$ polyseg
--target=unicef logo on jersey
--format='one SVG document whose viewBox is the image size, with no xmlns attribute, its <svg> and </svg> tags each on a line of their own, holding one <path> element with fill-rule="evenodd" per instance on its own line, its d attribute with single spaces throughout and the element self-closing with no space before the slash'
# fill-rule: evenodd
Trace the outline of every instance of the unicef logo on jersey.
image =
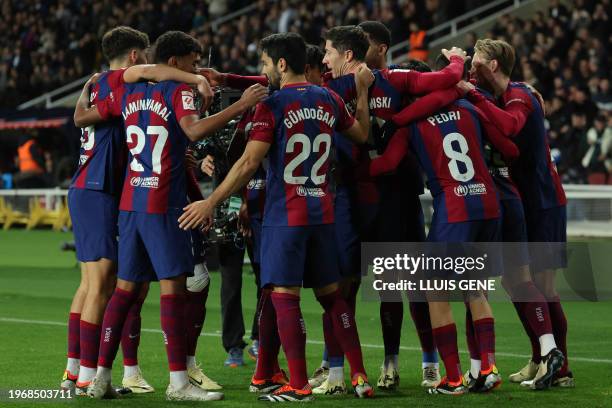
<svg viewBox="0 0 612 408">
<path fill-rule="evenodd" d="M 486 185 L 483 183 L 473 183 L 466 185 L 459 185 L 454 188 L 454 194 L 460 197 L 478 195 L 488 194 L 487 193 Z"/>
<path fill-rule="evenodd" d="M 469 191 L 467 186 L 463 185 L 459 185 L 455 187 L 454 188 L 454 193 L 458 196 L 462 197 L 467 195 Z"/>
<path fill-rule="evenodd" d="M 134 187 L 139 187 L 142 182 L 142 177 L 132 177 L 130 180 L 130 185 Z"/>
</svg>

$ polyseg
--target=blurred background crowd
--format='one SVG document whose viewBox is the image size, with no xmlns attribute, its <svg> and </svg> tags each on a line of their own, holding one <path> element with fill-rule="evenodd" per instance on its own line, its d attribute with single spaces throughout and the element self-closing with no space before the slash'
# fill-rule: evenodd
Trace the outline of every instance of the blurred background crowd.
<svg viewBox="0 0 612 408">
<path fill-rule="evenodd" d="M 251 74 L 258 71 L 257 46 L 259 39 L 270 33 L 292 31 L 301 33 L 309 43 L 321 44 L 321 36 L 328 27 L 344 24 L 354 24 L 366 20 L 380 20 L 391 30 L 394 43 L 408 40 L 412 34 L 420 33 L 484 4 L 483 0 L 408 0 L 386 1 L 283 0 L 279 1 L 215 0 L 122 1 L 100 0 L 0 0 L 0 96 L 0 108 L 15 108 L 18 104 L 104 68 L 99 43 L 103 33 L 114 26 L 125 24 L 148 33 L 152 41 L 164 31 L 175 29 L 189 32 L 200 40 L 205 50 L 203 64 L 208 64 L 208 50 L 212 49 L 210 65 L 222 71 Z M 612 170 L 612 96 L 610 92 L 611 0 L 577 0 L 564 2 L 550 0 L 546 11 L 539 12 L 527 19 L 520 19 L 507 15 L 501 17 L 485 36 L 505 39 L 515 47 L 518 57 L 513 79 L 528 82 L 542 93 L 546 101 L 546 111 L 553 154 L 565 183 L 609 183 Z M 60 184 L 70 170 L 58 169 L 62 157 L 46 148 L 42 139 L 37 154 L 41 169 L 49 175 L 48 184 Z M 2 154 L 0 158 L 0 172 L 19 171 L 19 161 Z M 245 6 L 252 6 L 250 13 L 222 22 L 217 20 Z M 456 43 L 472 52 L 477 36 L 470 32 L 464 40 Z M 23 136 L 21 144 L 34 138 L 29 134 Z M 422 45 L 427 46 L 426 35 Z"/>
</svg>

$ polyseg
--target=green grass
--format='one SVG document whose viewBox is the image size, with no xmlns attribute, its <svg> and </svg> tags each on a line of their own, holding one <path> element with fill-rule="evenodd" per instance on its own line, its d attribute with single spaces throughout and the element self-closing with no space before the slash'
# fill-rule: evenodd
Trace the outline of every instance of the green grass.
<svg viewBox="0 0 612 408">
<path fill-rule="evenodd" d="M 71 235 L 46 231 L 1 231 L 0 236 L 0 389 L 55 389 L 59 384 L 65 363 L 66 335 L 65 323 L 71 299 L 80 279 L 73 253 L 60 253 L 59 246 L 62 241 L 71 239 Z M 599 407 L 612 406 L 612 389 L 609 378 L 612 368 L 612 303 L 582 303 L 565 303 L 569 327 L 570 365 L 577 379 L 577 389 L 556 389 L 540 393 L 524 390 L 506 381 L 499 390 L 489 395 L 469 395 L 459 398 L 426 395 L 419 386 L 420 370 L 420 355 L 417 351 L 418 343 L 409 315 L 406 310 L 400 359 L 401 373 L 401 387 L 397 393 L 378 393 L 375 400 L 356 400 L 349 396 L 333 398 L 318 397 L 315 403 L 319 406 L 344 406 L 351 403 L 358 407 L 372 406 L 403 407 L 411 405 L 426 406 L 546 406 Z M 254 396 L 246 391 L 254 365 L 250 360 L 245 367 L 231 369 L 222 367 L 225 356 L 220 337 L 219 275 L 213 272 L 207 317 L 197 353 L 206 374 L 224 385 L 226 399 L 214 406 L 250 406 L 255 403 Z M 143 396 L 132 396 L 116 401 L 98 401 L 83 399 L 71 402 L 85 406 L 167 406 L 164 396 L 167 379 L 166 359 L 161 334 L 147 331 L 143 333 L 139 357 L 145 377 L 156 389 L 156 393 Z M 497 335 L 498 365 L 504 376 L 521 367 L 527 360 L 529 345 L 511 305 L 494 303 Z M 376 380 L 383 354 L 377 303 L 361 302 L 358 306 L 358 322 L 366 366 L 372 380 Z M 323 337 L 320 320 L 321 310 L 311 294 L 304 292 L 302 305 L 310 342 L 307 347 L 309 372 L 320 362 Z M 157 284 L 153 286 L 143 309 L 143 329 L 159 329 L 159 293 Z M 243 302 L 246 328 L 249 328 L 254 308 L 254 285 L 246 267 L 244 277 Z M 455 305 L 458 328 L 463 326 L 462 305 Z M 0 406 L 35 406 L 39 403 L 23 402 L 10 404 L 0 400 Z M 119 384 L 122 371 L 119 363 L 114 373 L 114 382 Z M 460 348 L 465 350 L 465 342 L 460 328 Z M 464 368 L 469 362 L 467 354 L 462 353 Z M 6 319 L 17 319 L 40 322 L 11 322 Z M 50 402 L 46 406 L 64 405 Z"/>
</svg>

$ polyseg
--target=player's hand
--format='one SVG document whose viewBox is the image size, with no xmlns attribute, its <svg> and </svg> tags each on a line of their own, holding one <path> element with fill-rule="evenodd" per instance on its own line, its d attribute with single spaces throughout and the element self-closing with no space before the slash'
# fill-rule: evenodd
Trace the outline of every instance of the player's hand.
<svg viewBox="0 0 612 408">
<path fill-rule="evenodd" d="M 185 153 L 185 166 L 189 169 L 193 169 L 197 168 L 197 161 L 194 156 L 192 151 L 188 148 Z"/>
<path fill-rule="evenodd" d="M 248 215 L 247 205 L 244 201 L 241 205 L 238 215 L 239 215 L 238 222 L 238 229 L 241 234 L 246 238 L 250 237 L 252 234 L 251 232 L 250 223 Z"/>
<path fill-rule="evenodd" d="M 213 91 L 207 79 L 203 75 L 198 75 L 198 81 L 196 85 L 198 93 L 202 96 L 202 104 L 201 111 L 204 112 L 209 108 L 213 101 L 214 95 Z"/>
<path fill-rule="evenodd" d="M 202 161 L 200 167 L 200 168 L 202 172 L 210 177 L 213 177 L 215 167 L 214 164 L 214 160 L 213 156 L 209 155 L 207 155 Z"/>
<path fill-rule="evenodd" d="M 367 90 L 371 86 L 374 81 L 374 75 L 370 69 L 369 69 L 365 63 L 359 64 L 359 66 L 355 74 L 355 82 L 358 89 Z"/>
<path fill-rule="evenodd" d="M 209 200 L 200 200 L 192 203 L 183 208 L 184 212 L 178 219 L 179 227 L 186 230 L 197 228 L 206 228 L 213 224 L 213 217 L 214 207 Z"/>
<path fill-rule="evenodd" d="M 85 85 L 85 87 L 88 87 L 93 84 L 97 83 L 98 80 L 101 75 L 101 73 L 94 73 L 88 80 Z"/>
<path fill-rule="evenodd" d="M 203 75 L 207 79 L 211 86 L 223 86 L 225 83 L 225 75 L 212 68 L 199 68 L 197 72 L 198 74 Z"/>
<path fill-rule="evenodd" d="M 452 47 L 450 50 L 444 49 L 441 50 L 442 54 L 450 61 L 451 57 L 456 56 L 461 58 L 464 62 L 470 59 L 467 55 L 466 51 L 458 47 Z"/>
<path fill-rule="evenodd" d="M 460 91 L 462 95 L 466 95 L 467 94 L 471 91 L 476 89 L 474 84 L 470 82 L 462 80 L 456 84 L 456 88 Z"/>
<path fill-rule="evenodd" d="M 268 88 L 263 86 L 259 84 L 255 84 L 246 89 L 243 93 L 240 99 L 245 106 L 246 109 L 253 107 L 268 96 Z"/>
</svg>

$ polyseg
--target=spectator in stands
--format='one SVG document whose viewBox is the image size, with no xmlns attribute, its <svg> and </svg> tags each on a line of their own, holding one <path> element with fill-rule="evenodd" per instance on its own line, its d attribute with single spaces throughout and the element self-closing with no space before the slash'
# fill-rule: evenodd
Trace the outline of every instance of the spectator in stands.
<svg viewBox="0 0 612 408">
<path fill-rule="evenodd" d="M 551 147 L 557 148 L 560 152 L 560 156 L 557 167 L 564 183 L 586 183 L 587 179 L 587 174 L 586 170 L 581 163 L 588 148 L 587 137 L 587 117 L 585 113 L 580 111 L 574 111 L 571 115 L 571 126 L 566 126 L 559 134 L 555 141 L 551 140 Z"/>
<path fill-rule="evenodd" d="M 37 133 L 23 136 L 20 144 L 17 150 L 18 154 L 15 160 L 19 172 L 13 176 L 13 180 L 16 188 L 42 188 L 48 185 L 46 173 L 47 166 L 50 159 L 48 155 L 46 156 L 38 144 L 37 139 Z"/>
<path fill-rule="evenodd" d="M 422 61 L 427 61 L 429 56 L 429 46 L 427 41 L 427 37 L 426 30 L 421 28 L 418 22 L 411 22 L 409 28 L 410 26 L 410 35 L 409 39 L 410 43 L 410 49 L 408 54 L 408 58 L 410 59 Z"/>
<path fill-rule="evenodd" d="M 587 131 L 587 143 L 589 147 L 585 155 L 582 160 L 582 166 L 587 170 L 589 174 L 595 173 L 605 175 L 601 182 L 607 183 L 611 170 L 611 163 L 612 133 L 612 128 L 608 126 L 606 119 L 603 115 L 598 115 L 595 120 L 593 126 Z"/>
</svg>

